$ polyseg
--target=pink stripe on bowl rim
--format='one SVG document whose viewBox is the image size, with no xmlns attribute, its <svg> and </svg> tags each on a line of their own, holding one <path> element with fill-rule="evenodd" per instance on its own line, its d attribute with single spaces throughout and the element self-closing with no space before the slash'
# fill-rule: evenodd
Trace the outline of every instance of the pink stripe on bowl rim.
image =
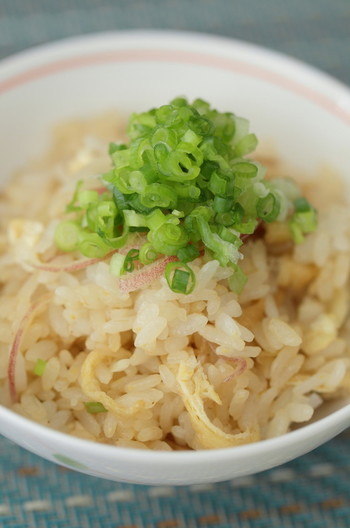
<svg viewBox="0 0 350 528">
<path fill-rule="evenodd" d="M 77 56 L 41 65 L 12 76 L 0 82 L 0 95 L 28 83 L 57 73 L 79 68 L 88 67 L 92 65 L 101 65 L 111 63 L 136 62 L 167 62 L 187 64 L 195 66 L 204 66 L 238 73 L 272 83 L 289 91 L 295 93 L 316 104 L 346 122 L 350 124 L 350 112 L 338 106 L 333 99 L 324 95 L 313 89 L 273 71 L 237 60 L 214 55 L 204 54 L 193 52 L 151 49 L 141 50 L 131 50 L 109 51 Z"/>
</svg>

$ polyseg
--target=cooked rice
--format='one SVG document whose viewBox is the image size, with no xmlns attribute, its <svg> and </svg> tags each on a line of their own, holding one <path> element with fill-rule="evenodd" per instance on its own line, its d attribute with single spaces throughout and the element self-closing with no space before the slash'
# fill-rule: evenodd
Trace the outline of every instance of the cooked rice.
<svg viewBox="0 0 350 528">
<path fill-rule="evenodd" d="M 350 230 L 350 210 L 342 201 L 340 187 L 335 187 L 334 178 L 318 177 L 316 193 L 311 179 L 304 190 L 319 209 L 319 229 L 298 246 L 291 246 L 285 231 L 275 224 L 269 225 L 263 237 L 249 237 L 244 245 L 242 266 L 249 281 L 239 297 L 229 290 L 226 280 L 228 273 L 216 261 L 206 262 L 198 259 L 191 264 L 197 280 L 194 292 L 187 296 L 171 292 L 164 278 L 157 280 L 149 287 L 130 294 L 120 292 L 117 279 L 110 274 L 108 262 L 101 261 L 77 272 L 51 272 L 34 268 L 31 263 L 39 260 L 57 266 L 68 265 L 77 256 L 59 253 L 53 243 L 53 232 L 78 180 L 86 177 L 93 187 L 99 174 L 108 170 L 109 160 L 105 153 L 108 139 L 122 134 L 121 130 L 114 130 L 115 115 L 83 123 L 75 123 L 59 128 L 49 154 L 40 162 L 33 163 L 14 177 L 1 194 L 0 243 L 0 403 L 37 422 L 78 437 L 114 445 L 167 450 L 182 448 L 198 449 L 229 446 L 285 434 L 294 424 L 309 421 L 315 410 L 325 399 L 337 396 L 350 388 L 350 358 L 345 322 L 349 310 Z M 11 404 L 7 371 L 11 346 L 22 319 L 37 300 L 38 305 L 24 331 L 16 363 L 16 389 L 20 400 Z M 108 411 L 90 415 L 83 403 L 99 400 Z M 38 358 L 47 361 L 43 376 L 36 376 L 33 371 Z M 270 176 L 284 172 L 275 159 L 270 165 Z"/>
</svg>

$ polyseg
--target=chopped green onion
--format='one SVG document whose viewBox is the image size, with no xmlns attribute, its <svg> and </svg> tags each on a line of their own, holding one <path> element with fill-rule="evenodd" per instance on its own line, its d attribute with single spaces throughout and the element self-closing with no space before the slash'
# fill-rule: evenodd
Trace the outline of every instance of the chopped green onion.
<svg viewBox="0 0 350 528">
<path fill-rule="evenodd" d="M 277 219 L 280 210 L 280 206 L 278 201 L 276 197 L 273 193 L 269 193 L 266 197 L 260 198 L 257 202 L 256 210 L 257 212 L 257 216 L 266 222 L 272 222 Z"/>
<path fill-rule="evenodd" d="M 111 142 L 110 141 L 108 152 L 111 157 L 115 152 L 116 152 L 120 150 L 124 150 L 128 148 L 127 147 L 125 144 L 118 144 Z"/>
<path fill-rule="evenodd" d="M 80 207 L 76 205 L 77 200 L 80 189 L 84 183 L 83 180 L 79 180 L 76 184 L 75 190 L 73 194 L 73 196 L 71 200 L 67 205 L 65 211 L 66 209 L 66 213 L 68 213 L 78 211 L 80 210 Z"/>
<path fill-rule="evenodd" d="M 123 212 L 125 224 L 126 225 L 130 227 L 146 227 L 147 225 L 147 220 L 145 216 L 134 211 L 134 210 L 127 209 L 123 211 Z"/>
<path fill-rule="evenodd" d="M 176 148 L 177 140 L 177 136 L 176 131 L 168 127 L 159 126 L 155 130 L 151 138 L 151 145 L 154 146 L 161 144 L 166 145 L 168 150 L 172 150 Z"/>
<path fill-rule="evenodd" d="M 54 238 L 55 243 L 60 250 L 66 252 L 70 252 L 75 251 L 78 247 L 80 237 L 81 229 L 79 225 L 74 221 L 63 221 L 58 224 L 55 231 Z"/>
<path fill-rule="evenodd" d="M 224 240 L 216 233 L 211 230 L 210 226 L 207 221 L 200 217 L 196 217 L 198 228 L 202 239 L 206 247 L 212 251 L 215 259 L 217 259 L 222 266 L 226 266 L 230 263 L 236 263 L 239 258 L 239 253 L 237 248 L 235 244 L 228 242 Z"/>
<path fill-rule="evenodd" d="M 165 276 L 170 289 L 176 293 L 188 294 L 192 292 L 195 286 L 195 276 L 193 271 L 187 264 L 179 262 L 172 262 L 168 263 L 165 269 Z"/>
<path fill-rule="evenodd" d="M 42 359 L 38 359 L 35 364 L 34 369 L 33 371 L 36 376 L 42 376 L 45 370 L 47 363 L 48 362 Z"/>
<path fill-rule="evenodd" d="M 195 218 L 202 218 L 208 222 L 211 222 L 213 218 L 214 214 L 212 207 L 206 206 L 200 205 L 202 206 L 197 206 L 191 213 L 188 217 Z"/>
<path fill-rule="evenodd" d="M 225 196 L 227 193 L 228 182 L 227 181 L 224 177 L 219 175 L 217 172 L 213 172 L 210 179 L 208 187 L 215 197 L 221 196 Z"/>
<path fill-rule="evenodd" d="M 142 204 L 147 207 L 175 208 L 177 203 L 177 197 L 176 193 L 170 186 L 158 183 L 152 183 L 145 188 L 140 198 Z"/>
<path fill-rule="evenodd" d="M 97 191 L 91 190 L 83 190 L 78 193 L 77 200 L 79 204 L 82 209 L 86 209 L 88 206 L 90 204 L 98 201 L 99 197 L 99 195 Z"/>
<path fill-rule="evenodd" d="M 159 209 L 156 209 L 150 213 L 147 217 L 147 227 L 151 230 L 155 230 L 159 228 L 162 224 L 166 222 L 166 217 L 164 213 Z"/>
<path fill-rule="evenodd" d="M 178 269 L 176 269 L 174 273 L 171 285 L 171 288 L 174 292 L 185 293 L 187 289 L 190 276 L 190 273 L 186 271 Z"/>
<path fill-rule="evenodd" d="M 188 262 L 192 261 L 200 256 L 200 252 L 197 247 L 193 245 L 189 245 L 181 248 L 177 251 L 176 255 L 180 261 L 185 263 Z"/>
<path fill-rule="evenodd" d="M 198 176 L 200 171 L 200 167 L 195 165 L 190 157 L 187 153 L 178 151 L 180 152 L 171 152 L 169 153 L 163 166 L 160 167 L 162 173 L 167 176 L 168 181 L 181 182 L 185 182 L 193 180 Z"/>
<path fill-rule="evenodd" d="M 131 249 L 127 254 L 125 257 L 123 268 L 123 271 L 128 272 L 132 272 L 134 269 L 134 261 L 139 259 L 139 250 L 135 249 Z"/>
<path fill-rule="evenodd" d="M 131 149 L 128 148 L 124 149 L 117 149 L 112 153 L 111 157 L 115 165 L 120 168 L 128 166 L 130 159 L 130 150 Z M 108 174 L 108 178 L 105 179 L 112 182 L 115 176 L 115 170 L 109 173 Z"/>
<path fill-rule="evenodd" d="M 138 212 L 142 214 L 148 214 L 154 210 L 145 206 L 141 203 L 140 194 L 139 196 L 136 192 L 128 197 L 128 208 L 131 208 Z"/>
<path fill-rule="evenodd" d="M 110 236 L 113 236 L 114 232 L 114 224 L 117 214 L 117 209 L 115 203 L 111 200 L 103 201 L 97 204 L 96 209 L 96 224 L 97 230 L 101 230 Z"/>
<path fill-rule="evenodd" d="M 308 200 L 304 197 L 299 197 L 295 199 L 294 203 L 295 211 L 298 212 L 304 212 L 309 211 L 313 209 Z"/>
<path fill-rule="evenodd" d="M 244 162 L 240 161 L 233 164 L 232 167 L 234 174 L 236 177 L 253 179 L 257 176 L 258 170 L 257 166 L 254 163 L 250 162 Z"/>
<path fill-rule="evenodd" d="M 117 169 L 115 168 L 113 176 L 108 180 L 113 184 L 124 194 L 143 193 L 147 183 L 145 177 L 141 171 L 131 170 L 124 166 Z"/>
<path fill-rule="evenodd" d="M 237 232 L 234 232 L 228 228 L 224 226 L 221 226 L 218 231 L 219 234 L 222 240 L 229 242 L 235 246 L 238 247 L 242 244 L 242 242 L 237 234 Z"/>
<path fill-rule="evenodd" d="M 247 281 L 247 277 L 242 270 L 238 265 L 233 265 L 232 267 L 234 271 L 228 280 L 230 288 L 234 293 L 240 294 L 244 288 L 245 285 Z"/>
<path fill-rule="evenodd" d="M 215 212 L 219 213 L 223 213 L 227 212 L 231 210 L 233 205 L 233 199 L 229 198 L 225 198 L 220 196 L 215 196 L 214 199 L 213 204 L 213 208 Z"/>
<path fill-rule="evenodd" d="M 165 255 L 175 255 L 178 249 L 185 246 L 189 241 L 188 235 L 183 227 L 179 225 L 175 225 L 172 223 L 164 222 L 159 228 L 155 230 L 151 230 L 148 234 L 148 238 L 150 243 L 152 244 L 156 251 Z"/>
<path fill-rule="evenodd" d="M 113 189 L 113 197 L 118 210 L 121 211 L 128 209 L 128 204 L 123 193 L 119 191 L 119 189 L 118 188 L 114 186 Z"/>
<path fill-rule="evenodd" d="M 171 214 L 175 217 L 179 218 L 183 218 L 185 215 L 183 211 L 181 211 L 174 209 Z"/>
<path fill-rule="evenodd" d="M 102 403 L 98 402 L 84 402 L 85 410 L 91 414 L 96 414 L 100 413 L 107 412 L 107 410 Z"/>
<path fill-rule="evenodd" d="M 139 259 L 142 264 L 146 265 L 151 263 L 155 261 L 160 253 L 157 253 L 153 247 L 150 243 L 145 243 L 141 248 L 139 252 Z"/>
<path fill-rule="evenodd" d="M 245 156 L 250 153 L 256 149 L 258 143 L 257 138 L 255 134 L 249 134 L 247 135 L 241 139 L 235 147 L 235 154 L 237 157 L 241 157 Z"/>
<path fill-rule="evenodd" d="M 298 244 L 304 242 L 304 235 L 312 232 L 316 229 L 317 223 L 317 214 L 315 210 L 311 207 L 309 203 L 305 199 L 305 202 L 299 202 L 298 207 L 300 208 L 294 214 L 289 223 L 293 238 L 294 242 Z"/>
<path fill-rule="evenodd" d="M 110 266 L 110 270 L 111 274 L 117 277 L 119 277 L 125 272 L 124 267 L 125 260 L 126 256 L 118 253 L 114 253 L 111 258 L 109 266 Z"/>
<path fill-rule="evenodd" d="M 81 232 L 79 237 L 78 248 L 81 253 L 85 256 L 91 258 L 103 258 L 110 249 L 110 248 L 104 241 L 97 233 Z"/>
<path fill-rule="evenodd" d="M 234 225 L 236 230 L 238 230 L 236 226 L 241 224 L 243 218 L 244 210 L 242 206 L 237 202 L 232 208 L 232 209 L 224 213 L 217 213 L 215 217 L 216 221 L 218 225 L 230 226 Z"/>
<path fill-rule="evenodd" d="M 251 220 L 246 221 L 248 222 L 235 223 L 234 226 L 235 231 L 236 231 L 242 234 L 253 234 L 255 231 L 258 224 L 258 221 L 255 219 Z"/>
<path fill-rule="evenodd" d="M 302 230 L 298 223 L 294 221 L 290 221 L 289 225 L 292 235 L 293 241 L 297 244 L 301 244 L 304 240 L 305 238 Z"/>
<path fill-rule="evenodd" d="M 105 243 L 107 245 L 111 248 L 118 249 L 123 247 L 126 243 L 128 239 L 130 231 L 129 227 L 124 223 L 122 233 L 118 236 L 111 238 L 109 238 L 105 237 L 104 233 L 99 232 L 100 237 L 101 236 Z"/>
<path fill-rule="evenodd" d="M 110 156 L 116 152 L 116 151 L 120 149 L 118 149 L 118 145 L 116 143 L 110 142 L 109 144 L 108 153 Z"/>
<path fill-rule="evenodd" d="M 200 188 L 195 185 L 188 183 L 184 184 L 184 183 L 179 184 L 177 183 L 173 183 L 172 187 L 177 196 L 177 199 L 183 199 L 185 198 L 191 200 L 197 201 L 200 197 L 201 192 Z"/>
<path fill-rule="evenodd" d="M 109 172 L 100 177 L 106 190 L 102 194 L 94 189 L 81 189 L 82 181 L 77 183 L 72 199 L 66 208 L 67 212 L 75 214 L 59 224 L 55 236 L 56 245 L 63 251 L 78 251 L 90 258 L 104 257 L 110 249 L 132 247 L 134 232 L 144 233 L 145 241 L 141 242 L 139 250 L 131 250 L 125 255 L 114 254 L 111 260 L 111 273 L 118 276 L 133 270 L 137 259 L 138 265 L 148 265 L 162 255 L 177 257 L 180 262 L 167 268 L 166 276 L 169 285 L 174 291 L 188 293 L 193 289 L 195 280 L 187 264 L 204 253 L 205 257 L 217 259 L 221 266 L 231 266 L 234 272 L 229 281 L 234 291 L 241 291 L 245 282 L 245 276 L 238 266 L 241 256 L 239 249 L 245 237 L 239 236 L 253 234 L 260 223 L 278 221 L 289 226 L 295 242 L 301 242 L 305 234 L 315 230 L 317 223 L 316 212 L 306 199 L 302 197 L 298 186 L 288 179 L 264 180 L 265 170 L 261 164 L 245 157 L 257 146 L 256 136 L 249 132 L 249 122 L 229 112 L 219 112 L 202 99 L 197 99 L 191 104 L 184 98 L 176 98 L 168 104 L 131 116 L 128 127 L 130 141 L 125 144 L 110 143 L 109 150 L 113 165 Z"/>
<path fill-rule="evenodd" d="M 200 187 L 204 187 L 208 186 L 208 183 L 214 171 L 216 171 L 219 169 L 219 165 L 217 162 L 210 160 L 205 159 L 201 167 L 201 172 L 199 177 L 197 181 Z"/>
<path fill-rule="evenodd" d="M 87 225 L 91 232 L 95 232 L 99 234 L 105 238 L 112 238 L 114 235 L 115 225 L 115 221 L 117 217 L 118 213 L 115 203 L 111 200 L 101 200 L 103 201 L 94 202 L 90 203 L 87 207 L 86 214 L 86 219 Z"/>
<path fill-rule="evenodd" d="M 235 133 L 233 138 L 233 145 L 237 145 L 241 139 L 247 135 L 249 131 L 249 122 L 246 118 L 235 116 L 234 115 L 235 129 Z"/>
<path fill-rule="evenodd" d="M 215 220 L 217 224 L 227 226 L 225 227 L 232 226 L 235 222 L 235 218 L 231 211 L 228 212 L 216 214 L 215 219 Z"/>
</svg>

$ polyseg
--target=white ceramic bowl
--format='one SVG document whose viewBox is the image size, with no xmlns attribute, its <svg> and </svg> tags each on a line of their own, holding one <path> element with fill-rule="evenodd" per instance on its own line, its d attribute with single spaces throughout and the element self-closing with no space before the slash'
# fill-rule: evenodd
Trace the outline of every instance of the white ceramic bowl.
<svg viewBox="0 0 350 528">
<path fill-rule="evenodd" d="M 281 156 L 301 169 L 311 170 L 324 163 L 334 166 L 350 187 L 350 175 L 347 169 L 350 155 L 350 92 L 348 88 L 316 70 L 283 56 L 245 43 L 201 35 L 164 32 L 122 32 L 75 38 L 34 49 L 3 61 L 0 65 L 0 111 L 1 177 L 3 181 L 13 170 L 44 150 L 51 126 L 68 118 L 93 115 L 111 108 L 121 109 L 126 112 L 144 109 L 167 102 L 177 95 L 205 98 L 220 110 L 229 110 L 250 119 L 252 129 L 261 138 L 272 141 Z M 323 410 L 323 417 L 308 425 L 278 438 L 236 448 L 196 452 L 151 452 L 112 447 L 70 437 L 31 422 L 0 406 L 0 432 L 20 445 L 48 459 L 93 475 L 110 479 L 148 484 L 189 484 L 224 480 L 260 471 L 283 463 L 309 451 L 337 434 L 350 424 L 350 406 L 339 400 Z"/>
</svg>

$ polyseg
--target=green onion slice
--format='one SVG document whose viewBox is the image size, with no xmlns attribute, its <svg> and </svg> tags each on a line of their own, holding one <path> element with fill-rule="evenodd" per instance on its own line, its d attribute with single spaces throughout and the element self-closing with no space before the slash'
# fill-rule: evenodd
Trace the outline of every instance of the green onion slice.
<svg viewBox="0 0 350 528">
<path fill-rule="evenodd" d="M 139 250 L 135 249 L 131 249 L 127 254 L 125 257 L 123 267 L 123 271 L 126 272 L 132 272 L 134 269 L 134 264 L 137 259 L 138 261 L 139 255 Z"/>
<path fill-rule="evenodd" d="M 168 268 L 167 280 L 174 291 L 187 293 L 193 289 L 195 281 L 187 264 L 199 256 L 199 247 L 206 257 L 217 259 L 221 266 L 231 266 L 234 270 L 230 283 L 235 291 L 240 290 L 245 281 L 238 265 L 241 255 L 239 249 L 246 235 L 253 234 L 260 223 L 279 221 L 289 225 L 295 243 L 302 242 L 305 235 L 317 228 L 317 215 L 310 203 L 303 197 L 297 185 L 284 178 L 264 180 L 265 170 L 260 163 L 244 157 L 256 148 L 257 138 L 249 129 L 249 122 L 229 112 L 219 112 L 200 98 L 190 103 L 184 98 L 177 98 L 169 103 L 145 112 L 132 114 L 128 127 L 129 142 L 124 144 L 110 143 L 109 150 L 112 166 L 108 173 L 101 176 L 102 193 L 97 189 L 82 189 L 83 182 L 79 181 L 65 211 L 70 215 L 56 228 L 55 241 L 58 248 L 65 252 L 77 251 L 90 258 L 102 258 L 112 249 L 133 248 L 134 232 L 144 233 L 145 242 L 140 244 L 140 249 L 113 255 L 111 262 L 111 272 L 117 276 L 134 271 L 136 260 L 140 266 L 150 264 L 163 255 L 178 258 L 180 263 Z"/>
<path fill-rule="evenodd" d="M 145 206 L 151 208 L 155 207 L 166 208 L 175 208 L 177 203 L 177 195 L 175 191 L 169 186 L 164 184 L 158 183 L 153 183 L 145 187 L 144 191 L 140 197 L 141 203 Z"/>
<path fill-rule="evenodd" d="M 125 270 L 124 265 L 126 256 L 119 253 L 114 253 L 111 258 L 109 266 L 110 266 L 110 271 L 114 276 L 119 277 L 125 272 Z"/>
<path fill-rule="evenodd" d="M 36 376 L 42 376 L 45 370 L 47 363 L 48 362 L 42 359 L 38 359 L 35 364 L 34 369 L 33 371 Z"/>
<path fill-rule="evenodd" d="M 55 243 L 60 250 L 66 252 L 70 252 L 75 251 L 78 247 L 79 242 L 81 233 L 81 228 L 77 222 L 68 220 L 67 221 L 63 221 L 58 224 L 55 231 L 54 238 Z"/>
<path fill-rule="evenodd" d="M 200 256 L 200 252 L 196 246 L 192 245 L 188 245 L 188 246 L 181 248 L 178 250 L 176 255 L 180 261 L 186 263 L 192 261 Z"/>
<path fill-rule="evenodd" d="M 257 216 L 266 222 L 272 222 L 277 219 L 280 211 L 280 206 L 279 202 L 276 197 L 273 193 L 269 193 L 266 197 L 258 199 L 256 207 Z"/>
<path fill-rule="evenodd" d="M 245 285 L 247 281 L 247 277 L 242 270 L 238 265 L 232 265 L 233 271 L 232 275 L 230 276 L 228 280 L 230 288 L 234 293 L 240 294 L 244 288 Z"/>
<path fill-rule="evenodd" d="M 96 414 L 100 413 L 107 412 L 107 410 L 102 403 L 98 402 L 84 402 L 85 409 L 91 414 Z"/>
<path fill-rule="evenodd" d="M 68 213 L 78 211 L 82 208 L 76 205 L 78 199 L 78 195 L 81 188 L 83 184 L 83 180 L 79 180 L 76 184 L 75 190 L 72 197 L 71 201 L 67 204 L 66 209 L 66 213 Z"/>
<path fill-rule="evenodd" d="M 176 293 L 186 294 L 190 294 L 194 290 L 195 284 L 195 275 L 192 269 L 186 264 L 182 262 L 172 262 L 168 263 L 165 269 L 165 275 L 169 288 Z"/>
<path fill-rule="evenodd" d="M 159 254 L 153 247 L 150 243 L 144 243 L 139 252 L 139 259 L 141 263 L 145 265 L 149 264 L 153 262 L 158 258 Z"/>
<path fill-rule="evenodd" d="M 79 241 L 77 246 L 80 252 L 85 256 L 91 258 L 101 258 L 105 256 L 110 249 L 109 245 L 107 245 L 101 237 L 96 233 L 90 233 L 85 231 L 80 233 Z"/>
<path fill-rule="evenodd" d="M 155 230 L 151 230 L 148 235 L 148 239 L 155 249 L 157 251 L 162 254 L 167 255 L 175 255 L 178 250 L 182 247 L 186 246 L 189 241 L 188 235 L 186 231 L 182 226 L 171 223 L 165 222 L 159 228 Z"/>
<path fill-rule="evenodd" d="M 296 210 L 293 216 L 289 222 L 289 226 L 291 230 L 294 242 L 298 244 L 304 242 L 304 235 L 312 232 L 316 229 L 317 225 L 317 212 L 307 201 L 303 199 L 303 201 L 299 201 L 299 203 L 295 205 Z"/>
<path fill-rule="evenodd" d="M 99 195 L 97 191 L 93 190 L 83 190 L 78 193 L 77 200 L 79 204 L 82 209 L 86 209 L 90 204 L 98 201 L 99 197 Z"/>
</svg>

